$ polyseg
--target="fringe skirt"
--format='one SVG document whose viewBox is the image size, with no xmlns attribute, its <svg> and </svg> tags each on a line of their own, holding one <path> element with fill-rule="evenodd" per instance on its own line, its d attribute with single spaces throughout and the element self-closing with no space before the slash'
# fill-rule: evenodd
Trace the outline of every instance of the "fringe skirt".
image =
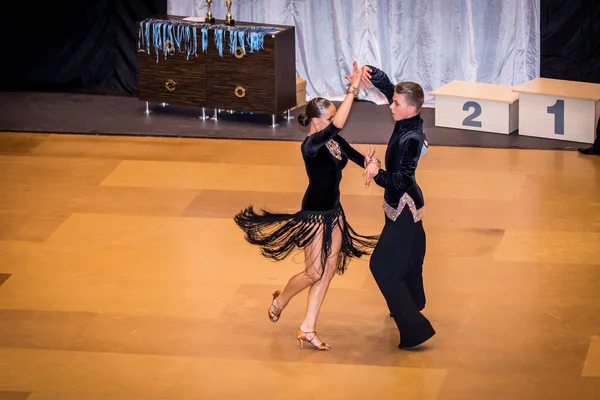
<svg viewBox="0 0 600 400">
<path fill-rule="evenodd" d="M 321 265 L 325 267 L 327 259 L 332 255 L 332 234 L 337 226 L 342 232 L 340 253 L 337 258 L 336 271 L 340 275 L 344 273 L 351 258 L 359 258 L 365 255 L 371 254 L 377 243 L 379 236 L 364 236 L 356 233 L 346 220 L 344 212 L 341 206 L 327 211 L 313 211 L 303 210 L 294 214 L 274 213 L 263 209 L 258 213 L 250 206 L 236 215 L 233 219 L 245 233 L 245 238 L 249 243 L 259 246 L 262 255 L 276 261 L 281 261 L 296 249 L 304 250 L 322 231 Z"/>
</svg>

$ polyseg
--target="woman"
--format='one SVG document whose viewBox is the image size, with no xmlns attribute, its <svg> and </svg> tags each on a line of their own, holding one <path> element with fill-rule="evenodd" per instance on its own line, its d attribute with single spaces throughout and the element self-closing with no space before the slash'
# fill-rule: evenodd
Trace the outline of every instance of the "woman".
<svg viewBox="0 0 600 400">
<path fill-rule="evenodd" d="M 306 266 L 305 270 L 292 277 L 282 291 L 275 291 L 268 314 L 271 322 L 277 322 L 283 310 L 294 296 L 310 286 L 306 315 L 296 334 L 302 349 L 306 341 L 318 350 L 331 350 L 330 345 L 321 341 L 316 334 L 316 321 L 326 292 L 335 273 L 343 274 L 350 258 L 358 258 L 369 253 L 376 245 L 378 236 L 363 236 L 356 233 L 347 222 L 341 205 L 339 188 L 342 172 L 349 159 L 365 169 L 365 175 L 374 174 L 378 171 L 376 162 L 366 162 L 365 156 L 353 148 L 338 134 L 345 124 L 354 100 L 357 95 L 362 73 L 355 64 L 353 73 L 348 77 L 351 85 L 338 111 L 328 99 L 316 97 L 307 104 L 305 112 L 299 115 L 298 122 L 303 126 L 310 126 L 309 134 L 300 146 L 309 181 L 308 187 L 303 198 L 301 210 L 294 214 L 273 213 L 263 210 L 258 214 L 250 207 L 235 216 L 235 221 L 246 234 L 246 238 L 250 243 L 260 246 L 262 255 L 272 259 L 282 260 L 296 248 L 304 249 Z M 369 159 L 374 155 L 372 149 L 366 154 Z"/>
</svg>

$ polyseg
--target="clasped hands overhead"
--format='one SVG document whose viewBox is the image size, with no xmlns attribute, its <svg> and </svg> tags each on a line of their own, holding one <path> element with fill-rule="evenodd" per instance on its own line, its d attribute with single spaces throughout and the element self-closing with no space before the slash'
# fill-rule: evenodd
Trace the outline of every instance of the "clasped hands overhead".
<svg viewBox="0 0 600 400">
<path fill-rule="evenodd" d="M 365 181 L 365 185 L 369 185 L 371 181 L 378 173 L 381 166 L 379 160 L 374 157 L 375 149 L 372 145 L 363 154 L 365 158 L 365 165 L 364 163 L 365 170 L 363 174 Z M 372 71 L 368 66 L 364 65 L 359 68 L 358 64 L 355 60 L 353 63 L 353 72 L 344 78 L 349 82 L 356 82 L 357 77 L 362 85 L 366 88 L 372 87 L 371 78 L 370 74 Z"/>
</svg>

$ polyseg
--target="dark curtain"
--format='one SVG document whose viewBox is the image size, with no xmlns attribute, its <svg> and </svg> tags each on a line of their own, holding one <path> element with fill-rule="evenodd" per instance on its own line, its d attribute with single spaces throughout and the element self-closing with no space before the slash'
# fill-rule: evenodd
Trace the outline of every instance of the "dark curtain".
<svg viewBox="0 0 600 400">
<path fill-rule="evenodd" d="M 0 64 L 0 89 L 7 90 L 65 91 L 78 91 L 87 93 L 135 95 L 137 86 L 135 23 L 157 13 L 166 13 L 168 0 L 67 0 L 37 3 L 10 1 L 10 24 L 5 22 L 0 29 L 3 38 L 7 39 Z"/>
<path fill-rule="evenodd" d="M 600 0 L 541 0 L 540 10 L 541 18 L 541 64 L 540 73 L 541 77 L 558 79 L 600 83 Z"/>
</svg>

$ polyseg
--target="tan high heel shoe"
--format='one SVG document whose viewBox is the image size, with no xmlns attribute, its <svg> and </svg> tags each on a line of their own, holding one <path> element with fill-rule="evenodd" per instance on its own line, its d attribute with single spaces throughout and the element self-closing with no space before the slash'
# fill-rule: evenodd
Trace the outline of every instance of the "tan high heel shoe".
<svg viewBox="0 0 600 400">
<path fill-rule="evenodd" d="M 280 317 L 282 310 L 282 309 L 278 307 L 275 303 L 276 299 L 278 298 L 281 293 L 280 291 L 277 291 L 272 294 L 273 298 L 271 306 L 269 307 L 268 314 L 270 320 L 274 323 L 278 321 Z M 274 312 L 270 311 L 272 307 L 276 311 Z"/>
<path fill-rule="evenodd" d="M 327 343 L 321 342 L 318 344 L 314 344 L 313 341 L 317 336 L 316 332 L 305 332 L 298 328 L 297 333 L 297 338 L 300 343 L 300 349 L 305 349 L 303 344 L 305 341 L 311 344 L 316 350 L 321 351 L 326 351 L 331 350 L 331 346 Z"/>
</svg>

